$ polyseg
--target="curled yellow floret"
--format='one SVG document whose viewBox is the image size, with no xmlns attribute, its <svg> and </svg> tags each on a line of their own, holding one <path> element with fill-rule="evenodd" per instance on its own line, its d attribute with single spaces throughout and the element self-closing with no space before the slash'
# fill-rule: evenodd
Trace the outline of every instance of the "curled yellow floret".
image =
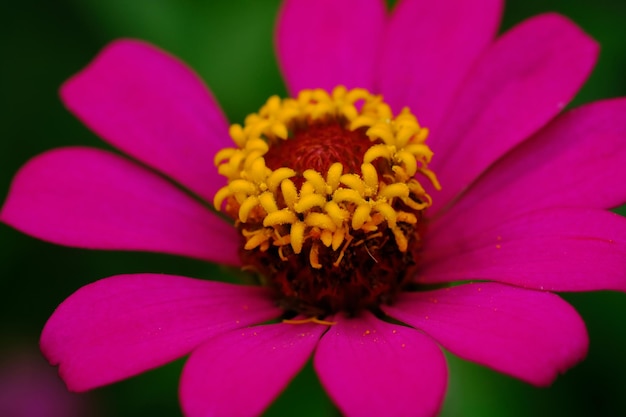
<svg viewBox="0 0 626 417">
<path fill-rule="evenodd" d="M 236 147 L 220 150 L 213 159 L 218 171 L 228 179 L 228 184 L 216 193 L 213 203 L 217 209 L 227 208 L 236 219 L 246 241 L 244 248 L 266 250 L 272 245 L 279 247 L 281 256 L 285 247 L 289 247 L 297 255 L 307 246 L 311 267 L 321 268 L 320 247 L 327 247 L 337 252 L 333 264 L 338 264 L 357 232 L 379 237 L 381 229 L 390 229 L 399 250 L 404 253 L 417 221 L 416 212 L 428 207 L 432 200 L 416 177 L 426 178 L 436 189 L 440 187 L 435 175 L 428 167 L 433 153 L 425 143 L 429 131 L 420 126 L 414 115 L 406 107 L 395 118 L 390 108 L 379 95 L 373 95 L 363 89 L 347 89 L 340 85 L 330 93 L 320 89 L 301 91 L 297 98 L 271 97 L 259 111 L 246 117 L 243 125 L 233 124 L 229 132 Z M 346 131 L 360 131 L 372 143 L 363 156 L 360 172 L 348 172 L 340 161 L 331 164 L 326 173 L 308 169 L 300 174 L 288 166 L 272 170 L 266 164 L 265 155 L 282 141 L 291 140 L 294 130 L 330 121 L 339 122 Z"/>
</svg>

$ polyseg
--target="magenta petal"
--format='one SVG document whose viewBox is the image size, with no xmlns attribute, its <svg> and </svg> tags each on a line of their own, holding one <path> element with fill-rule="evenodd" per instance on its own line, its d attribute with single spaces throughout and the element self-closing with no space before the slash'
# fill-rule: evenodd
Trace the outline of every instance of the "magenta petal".
<svg viewBox="0 0 626 417">
<path fill-rule="evenodd" d="M 152 251 L 186 256 L 235 265 L 239 264 L 238 254 L 239 238 L 235 229 L 194 199 L 157 175 L 124 158 L 105 151 L 89 148 L 63 148 L 47 152 L 29 161 L 17 174 L 1 212 L 0 220 L 27 234 L 59 244 L 95 249 Z"/>
<path fill-rule="evenodd" d="M 182 62 L 149 44 L 133 40 L 120 40 L 109 45 L 86 68 L 66 82 L 61 89 L 61 96 L 66 106 L 93 131 L 117 148 L 164 173 L 210 202 L 216 191 L 225 184 L 225 179 L 218 175 L 213 163 L 213 158 L 217 151 L 226 146 L 232 146 L 228 132 L 228 123 L 215 100 L 200 78 Z"/>
<path fill-rule="evenodd" d="M 81 288 L 62 303 L 46 323 L 41 338 L 41 349 L 48 360 L 59 367 L 59 373 L 72 391 L 83 391 L 123 379 L 162 365 L 186 354 L 210 337 L 223 332 L 274 318 L 280 315 L 266 289 L 221 283 L 175 276 L 151 274 L 117 276 L 101 280 Z"/>
<path fill-rule="evenodd" d="M 359 87 L 372 90 L 374 86 L 375 68 L 384 28 L 386 14 L 384 2 L 380 0 L 288 0 L 283 3 L 276 30 L 276 46 L 280 65 L 290 93 L 294 95 L 299 91 L 306 88 L 322 88 L 329 91 L 338 85 L 344 85 L 349 88 Z"/>
<path fill-rule="evenodd" d="M 548 14 L 527 20 L 501 37 L 483 57 L 462 88 L 439 132 L 433 132 L 431 145 L 436 155 L 431 166 L 438 175 L 444 189 L 436 195 L 434 207 L 442 207 L 476 179 L 480 174 L 505 153 L 540 129 L 560 112 L 574 96 L 590 73 L 597 58 L 598 45 L 570 21 L 558 15 Z"/>
<path fill-rule="evenodd" d="M 537 135 L 503 158 L 466 192 L 454 206 L 430 225 L 431 236 L 448 239 L 460 230 L 469 236 L 489 228 L 506 219 L 516 217 L 525 212 L 552 206 L 569 206 L 607 208 L 616 207 L 626 201 L 626 117 L 626 99 L 622 98 L 593 103 L 567 112 L 558 118 Z"/>
<path fill-rule="evenodd" d="M 473 279 L 486 279 L 537 289 L 555 291 L 626 290 L 626 219 L 616 214 L 597 209 L 557 208 L 528 213 L 476 235 L 464 235 L 462 230 L 449 234 L 450 240 L 449 245 L 435 247 L 427 242 L 419 277 L 420 282 L 434 283 Z"/>
<path fill-rule="evenodd" d="M 184 368 L 181 380 L 180 397 L 185 416 L 190 417 L 225 416 L 251 417 L 260 415 L 288 384 L 309 358 L 322 333 L 328 327 L 312 324 L 295 325 L 282 323 L 248 328 L 231 332 L 212 338 L 192 353 Z"/>
<path fill-rule="evenodd" d="M 398 3 L 392 14 L 379 66 L 380 70 L 379 76 L 380 88 L 387 102 L 391 104 L 394 111 L 398 112 L 407 105 L 423 125 L 436 130 L 458 88 L 477 58 L 491 42 L 497 31 L 503 7 L 502 0 L 493 0 L 481 1 L 479 8 L 474 0 L 442 0 L 434 1 L 412 0 L 403 0 Z"/>
<path fill-rule="evenodd" d="M 479 283 L 437 290 L 403 294 L 394 306 L 383 306 L 383 310 L 391 316 L 426 332 L 454 354 L 539 386 L 551 384 L 558 374 L 564 372 L 585 357 L 588 346 L 588 338 L 584 323 L 576 311 L 559 297 L 551 293 L 528 290 L 492 283 Z"/>
<path fill-rule="evenodd" d="M 359 318 L 349 319 L 342 316 L 337 317 L 337 322 L 322 338 L 314 356 L 314 365 L 324 387 L 346 417 L 377 416 L 398 416 L 433 417 L 440 408 L 444 397 L 447 381 L 447 371 L 444 356 L 435 343 L 422 333 L 406 327 L 383 322 L 366 312 Z"/>
</svg>

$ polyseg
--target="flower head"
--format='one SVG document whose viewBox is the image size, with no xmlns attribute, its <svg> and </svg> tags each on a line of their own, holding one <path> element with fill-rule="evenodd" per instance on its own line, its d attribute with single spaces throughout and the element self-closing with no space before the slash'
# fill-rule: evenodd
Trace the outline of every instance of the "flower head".
<svg viewBox="0 0 626 417">
<path fill-rule="evenodd" d="M 288 1 L 283 4 L 276 37 L 279 58 L 292 98 L 271 97 L 258 112 L 229 127 L 214 99 L 195 74 L 176 59 L 145 43 L 125 39 L 109 45 L 89 66 L 64 84 L 61 93 L 65 106 L 105 140 L 145 166 L 107 151 L 84 148 L 56 149 L 33 159 L 18 174 L 0 214 L 0 220 L 29 234 L 60 244 L 102 249 L 146 250 L 193 257 L 247 269 L 262 285 L 244 286 L 159 274 L 120 275 L 82 287 L 59 306 L 45 326 L 41 340 L 42 349 L 72 390 L 85 390 L 123 379 L 190 353 L 181 380 L 181 403 L 186 416 L 261 414 L 311 356 L 323 386 L 345 415 L 436 415 L 442 403 L 447 379 L 446 364 L 437 342 L 455 354 L 536 385 L 545 385 L 585 356 L 588 342 L 583 322 L 573 308 L 549 291 L 626 290 L 626 220 L 605 210 L 626 202 L 626 185 L 621 181 L 626 159 L 626 100 L 616 98 L 561 113 L 587 77 L 597 56 L 597 45 L 566 18 L 550 14 L 530 19 L 494 40 L 502 6 L 499 0 L 484 1 L 479 10 L 471 0 L 428 1 L 403 0 L 388 14 L 381 0 Z"/>
<path fill-rule="evenodd" d="M 431 203 L 431 199 L 414 175 L 420 173 L 439 188 L 434 174 L 427 167 L 433 153 L 424 142 L 428 134 L 406 107 L 396 118 L 380 96 L 375 96 L 362 89 L 347 90 L 339 85 L 330 94 L 323 90 L 302 90 L 296 99 L 270 98 L 260 111 L 247 117 L 244 127 L 233 125 L 229 131 L 237 147 L 223 149 L 215 157 L 219 172 L 228 178 L 228 184 L 219 190 L 214 197 L 214 206 L 230 213 L 245 240 L 241 253 L 242 265 L 257 272 L 276 292 L 284 309 L 309 316 L 321 316 L 341 311 L 356 315 L 362 308 L 377 308 L 380 303 L 390 303 L 398 292 L 410 282 L 421 242 L 419 230 L 424 221 L 422 213 Z"/>
</svg>

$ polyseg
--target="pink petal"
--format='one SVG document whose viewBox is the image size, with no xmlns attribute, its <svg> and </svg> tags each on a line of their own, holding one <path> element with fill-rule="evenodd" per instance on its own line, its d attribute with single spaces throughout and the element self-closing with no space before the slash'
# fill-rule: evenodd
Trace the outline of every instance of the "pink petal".
<svg viewBox="0 0 626 417">
<path fill-rule="evenodd" d="M 259 416 L 280 393 L 303 366 L 310 356 L 326 326 L 310 324 L 297 325 L 280 323 L 243 329 L 224 334 L 209 340 L 192 353 L 183 371 L 180 390 L 181 404 L 186 417 L 226 416 Z"/>
<path fill-rule="evenodd" d="M 555 208 L 541 210 L 525 214 L 475 235 L 469 235 L 460 229 L 454 236 L 451 232 L 449 245 L 437 247 L 426 241 L 422 267 L 418 278 L 420 282 L 438 283 L 474 279 L 484 279 L 513 284 L 518 286 L 555 291 L 626 290 L 626 218 L 613 213 L 597 209 L 575 208 Z"/>
<path fill-rule="evenodd" d="M 152 251 L 186 256 L 238 266 L 239 236 L 235 229 L 213 214 L 208 208 L 157 175 L 124 158 L 105 151 L 88 148 L 64 148 L 49 151 L 29 161 L 17 174 L 0 215 L 0 220 L 27 234 L 58 244 L 95 249 Z"/>
<path fill-rule="evenodd" d="M 556 377 L 587 356 L 588 338 L 583 321 L 572 307 L 554 294 L 521 289 L 493 283 L 479 283 L 437 290 L 403 294 L 395 305 L 382 307 L 391 316 L 426 332 L 454 354 L 539 386 L 549 385 Z"/>
<path fill-rule="evenodd" d="M 451 0 L 443 1 L 403 0 L 398 3 L 392 14 L 380 63 L 380 88 L 387 102 L 391 104 L 395 112 L 399 112 L 404 106 L 409 106 L 422 124 L 436 131 L 459 86 L 478 57 L 491 42 L 497 31 L 503 7 L 502 0 L 492 0 L 482 1 L 479 8 L 474 0 Z"/>
<path fill-rule="evenodd" d="M 440 131 L 433 133 L 431 144 L 436 155 L 431 166 L 438 175 L 443 187 L 442 191 L 437 193 L 434 207 L 442 207 L 471 183 L 496 160 L 541 128 L 559 113 L 574 96 L 582 85 L 594 66 L 598 51 L 597 44 L 569 20 L 554 14 L 547 14 L 527 20 L 501 37 L 483 57 L 463 87 Z"/>
<path fill-rule="evenodd" d="M 61 89 L 61 96 L 65 105 L 93 131 L 115 147 L 162 172 L 209 201 L 218 189 L 225 184 L 225 179 L 218 175 L 213 163 L 213 156 L 223 147 L 232 146 L 228 131 L 228 123 L 215 100 L 200 78 L 182 62 L 149 44 L 134 40 L 119 40 L 108 45 L 86 68 L 66 82 Z"/>
<path fill-rule="evenodd" d="M 609 208 L 615 207 L 626 201 L 626 119 L 626 99 L 622 98 L 594 103 L 569 111 L 558 118 L 538 134 L 502 159 L 479 180 L 454 206 L 431 225 L 431 235 L 436 239 L 448 239 L 462 229 L 468 235 L 473 235 L 505 220 L 529 211 L 552 206 L 567 206 Z"/>
<path fill-rule="evenodd" d="M 372 90 L 374 86 L 375 71 L 386 15 L 384 2 L 380 0 L 286 0 L 283 4 L 276 30 L 276 46 L 280 65 L 290 93 L 294 95 L 299 91 L 306 88 L 322 88 L 329 91 L 338 85 L 344 85 L 349 88 L 359 87 Z"/>
<path fill-rule="evenodd" d="M 59 367 L 59 373 L 72 391 L 82 391 L 130 377 L 169 362 L 186 354 L 210 337 L 234 329 L 276 318 L 280 314 L 265 288 L 234 285 L 175 276 L 152 274 L 114 276 L 98 281 L 81 288 L 62 303 L 46 323 L 41 338 L 41 349 L 48 360 Z"/>
<path fill-rule="evenodd" d="M 437 346 L 431 339 L 419 332 L 406 327 L 383 322 L 366 312 L 359 318 L 350 319 L 340 316 L 337 323 L 322 337 L 314 357 L 314 365 L 322 384 L 342 412 L 347 417 L 376 416 L 434 416 L 441 407 L 447 382 L 447 371 L 444 356 Z"/>
</svg>

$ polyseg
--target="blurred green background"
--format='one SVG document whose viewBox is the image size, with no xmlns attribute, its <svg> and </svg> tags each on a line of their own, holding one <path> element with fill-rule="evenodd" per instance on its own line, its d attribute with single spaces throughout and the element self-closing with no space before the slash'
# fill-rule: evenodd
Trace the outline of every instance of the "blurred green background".
<svg viewBox="0 0 626 417">
<path fill-rule="evenodd" d="M 286 94 L 273 55 L 272 32 L 279 0 L 242 0 L 220 1 L 180 0 L 29 0 L 3 2 L 0 6 L 3 61 L 1 66 L 2 98 L 0 156 L 0 202 L 5 198 L 13 174 L 31 157 L 47 149 L 68 145 L 105 146 L 62 107 L 56 91 L 62 82 L 84 66 L 108 41 L 125 36 L 145 39 L 184 59 L 207 81 L 231 120 L 240 122 L 246 114 L 256 110 L 270 94 Z M 585 319 L 591 339 L 589 357 L 547 389 L 536 388 L 449 355 L 450 381 L 443 416 L 626 416 L 626 295 L 612 293 L 565 294 Z M 109 275 L 133 272 L 158 272 L 182 274 L 198 277 L 215 277 L 219 270 L 200 262 L 153 254 L 93 252 L 45 244 L 0 224 L 0 352 L 5 369 L 11 351 L 36 348 L 40 330 L 54 308 L 81 285 Z M 626 95 L 626 0 L 575 1 L 571 0 L 512 0 L 507 2 L 503 30 L 526 18 L 545 11 L 557 11 L 567 15 L 603 45 L 598 67 L 574 103 Z M 168 366 L 81 396 L 93 406 L 87 416 L 181 416 L 176 395 L 182 360 Z M 266 414 L 270 416 L 296 415 L 305 416 L 337 415 L 309 365 Z"/>
</svg>

